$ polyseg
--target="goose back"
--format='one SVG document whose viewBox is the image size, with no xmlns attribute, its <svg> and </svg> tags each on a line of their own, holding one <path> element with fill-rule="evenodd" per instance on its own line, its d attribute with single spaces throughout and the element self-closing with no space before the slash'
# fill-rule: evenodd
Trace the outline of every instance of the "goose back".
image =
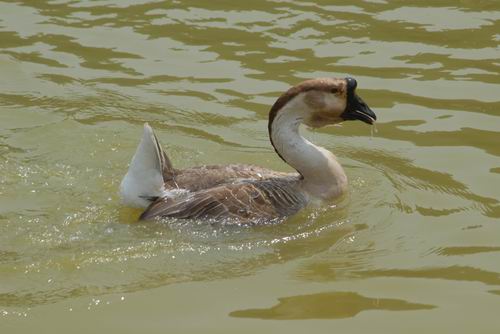
<svg viewBox="0 0 500 334">
<path fill-rule="evenodd" d="M 237 164 L 232 164 L 228 165 L 209 165 L 186 168 L 187 169 L 172 169 L 164 170 L 163 176 L 165 181 L 165 190 L 183 189 L 194 192 L 215 187 L 244 179 L 261 180 L 280 177 L 299 175 L 294 173 L 279 172 L 253 165 Z"/>
</svg>

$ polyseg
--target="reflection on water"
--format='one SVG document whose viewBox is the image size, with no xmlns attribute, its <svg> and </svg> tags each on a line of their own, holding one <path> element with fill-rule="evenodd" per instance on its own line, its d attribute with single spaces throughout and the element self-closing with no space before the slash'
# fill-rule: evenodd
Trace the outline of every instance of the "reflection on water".
<svg viewBox="0 0 500 334">
<path fill-rule="evenodd" d="M 317 212 L 306 212 L 291 219 L 285 224 L 256 227 L 208 225 L 202 222 L 173 221 L 138 223 L 131 225 L 107 223 L 83 225 L 86 221 L 99 220 L 99 208 L 86 207 L 81 214 L 76 213 L 66 219 L 64 226 L 45 227 L 41 230 L 24 229 L 21 234 L 27 234 L 25 243 L 37 244 L 44 248 L 44 255 L 26 251 L 22 254 L 4 252 L 5 263 L 0 263 L 0 269 L 6 273 L 5 281 L 11 283 L 15 291 L 0 293 L 0 304 L 4 306 L 33 306 L 81 296 L 138 291 L 168 284 L 188 281 L 211 280 L 248 275 L 263 267 L 321 251 L 354 230 L 350 227 L 337 222 L 325 224 L 316 218 Z M 337 212 L 328 216 L 335 221 L 340 218 Z"/>
<path fill-rule="evenodd" d="M 203 284 L 229 278 L 237 280 L 271 273 L 270 286 L 280 286 L 284 277 L 292 277 L 295 285 L 275 296 L 292 295 L 268 310 L 234 311 L 233 315 L 267 318 L 306 319 L 345 318 L 375 307 L 374 300 L 365 296 L 378 296 L 378 310 L 427 309 L 423 312 L 405 312 L 408 323 L 422 324 L 421 317 L 441 317 L 444 324 L 467 318 L 484 319 L 475 329 L 489 331 L 494 321 L 488 315 L 500 287 L 499 269 L 500 168 L 498 74 L 500 10 L 496 1 L 361 1 L 338 2 L 314 1 L 106 1 L 5 1 L 0 3 L 0 203 L 0 314 L 29 314 L 28 307 L 115 293 L 143 292 L 153 288 L 188 282 Z M 378 134 L 370 139 L 370 128 L 357 123 L 303 132 L 315 142 L 337 153 L 351 181 L 349 202 L 305 212 L 282 224 L 249 228 L 175 222 L 145 224 L 136 222 L 139 211 L 120 207 L 116 189 L 139 140 L 143 122 L 151 123 L 178 168 L 199 164 L 252 163 L 279 170 L 288 170 L 275 155 L 267 139 L 267 113 L 272 102 L 289 86 L 312 76 L 356 76 L 362 96 L 378 114 Z M 328 285 L 327 291 L 352 291 L 310 295 L 311 282 Z M 421 293 L 416 300 L 395 289 L 401 285 Z M 452 295 L 462 308 L 446 308 Z M 388 280 L 391 291 L 373 287 Z M 220 290 L 221 304 L 229 300 L 226 290 Z M 256 294 L 244 291 L 242 301 Z"/>
<path fill-rule="evenodd" d="M 481 253 L 486 252 L 498 252 L 500 251 L 500 247 L 479 247 L 475 246 L 477 247 L 446 247 L 438 250 L 437 253 L 441 255 L 451 256 L 455 256 L 459 255 L 464 256 L 464 255 Z"/>
<path fill-rule="evenodd" d="M 408 302 L 403 300 L 378 298 L 370 298 L 351 292 L 332 292 L 326 293 L 279 298 L 279 304 L 267 309 L 250 309 L 231 312 L 229 316 L 245 318 L 254 318 L 272 320 L 293 320 L 316 319 L 337 319 L 353 317 L 362 311 L 375 310 L 400 311 L 421 310 L 427 310 L 435 308 L 435 306 Z"/>
</svg>

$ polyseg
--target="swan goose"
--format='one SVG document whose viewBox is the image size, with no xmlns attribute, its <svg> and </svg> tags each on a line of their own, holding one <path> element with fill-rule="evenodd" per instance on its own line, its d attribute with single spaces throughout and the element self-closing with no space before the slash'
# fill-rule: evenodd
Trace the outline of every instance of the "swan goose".
<svg viewBox="0 0 500 334">
<path fill-rule="evenodd" d="M 141 141 L 120 186 L 122 202 L 129 206 L 145 208 L 140 220 L 169 217 L 184 219 L 228 220 L 243 223 L 256 223 L 270 221 L 292 215 L 313 202 L 330 202 L 346 192 L 348 183 L 345 172 L 334 154 L 302 137 L 298 129 L 301 124 L 316 128 L 349 120 L 360 120 L 371 125 L 376 121 L 376 115 L 356 93 L 357 81 L 349 78 L 320 78 L 305 81 L 289 89 L 279 97 L 269 112 L 268 130 L 271 143 L 281 159 L 295 169 L 295 173 L 279 172 L 256 166 L 239 164 L 202 166 L 183 169 L 175 169 L 151 128 L 146 122 Z"/>
</svg>

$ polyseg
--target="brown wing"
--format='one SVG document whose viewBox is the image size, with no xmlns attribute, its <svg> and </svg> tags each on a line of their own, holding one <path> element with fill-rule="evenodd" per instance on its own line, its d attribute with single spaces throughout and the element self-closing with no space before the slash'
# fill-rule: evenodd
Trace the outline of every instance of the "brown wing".
<svg viewBox="0 0 500 334">
<path fill-rule="evenodd" d="M 298 178 L 276 178 L 254 181 L 243 181 L 232 184 L 223 185 L 213 188 L 192 193 L 182 198 L 160 198 L 150 205 L 139 218 L 145 220 L 160 217 L 169 217 L 185 219 L 211 219 L 216 220 L 233 219 L 239 222 L 245 222 L 270 220 L 291 215 L 297 212 L 307 204 L 307 200 L 298 189 Z"/>
</svg>

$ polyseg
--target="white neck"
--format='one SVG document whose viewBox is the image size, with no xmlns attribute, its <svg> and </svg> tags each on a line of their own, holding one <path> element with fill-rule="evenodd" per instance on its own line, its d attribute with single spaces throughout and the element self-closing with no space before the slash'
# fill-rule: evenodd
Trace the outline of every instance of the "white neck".
<svg viewBox="0 0 500 334">
<path fill-rule="evenodd" d="M 347 178 L 340 164 L 331 152 L 321 147 L 315 145 L 303 137 L 299 132 L 299 127 L 303 120 L 309 112 L 309 107 L 299 96 L 288 103 L 278 112 L 273 121 L 271 127 L 271 140 L 276 150 L 285 161 L 303 176 L 302 185 L 305 191 L 314 197 L 324 200 L 332 199 L 342 194 L 347 188 Z"/>
</svg>

